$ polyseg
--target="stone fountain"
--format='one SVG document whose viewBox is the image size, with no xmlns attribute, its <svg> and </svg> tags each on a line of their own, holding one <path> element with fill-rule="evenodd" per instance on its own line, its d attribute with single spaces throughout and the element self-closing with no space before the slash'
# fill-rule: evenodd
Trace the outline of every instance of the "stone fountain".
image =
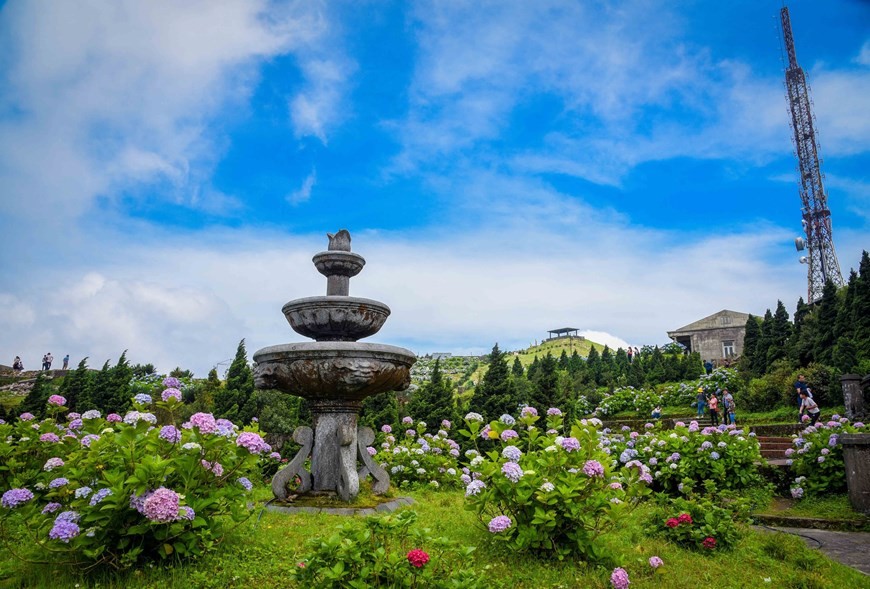
<svg viewBox="0 0 870 589">
<path fill-rule="evenodd" d="M 292 438 L 303 447 L 288 464 L 273 477 L 272 490 L 277 499 L 287 499 L 289 483 L 299 479 L 295 492 L 336 493 L 345 501 L 350 501 L 358 494 L 360 481 L 369 475 L 373 477 L 373 492 L 383 494 L 389 487 L 389 477 L 385 470 L 372 460 L 365 448 L 374 442 L 374 432 L 369 428 L 356 425 L 361 404 L 365 398 L 382 392 L 404 390 L 410 385 L 410 369 L 416 360 L 415 354 L 406 349 L 388 345 L 357 342 L 378 332 L 390 314 L 390 307 L 378 301 L 349 296 L 349 280 L 363 269 L 365 259 L 351 250 L 351 237 L 346 229 L 330 235 L 328 250 L 313 256 L 314 265 L 327 279 L 327 295 L 292 300 L 281 309 L 294 331 L 315 341 L 266 347 L 254 353 L 255 383 L 258 388 L 277 390 L 308 399 L 313 416 L 313 427 L 297 427 Z M 310 457 L 310 473 L 304 466 Z"/>
</svg>

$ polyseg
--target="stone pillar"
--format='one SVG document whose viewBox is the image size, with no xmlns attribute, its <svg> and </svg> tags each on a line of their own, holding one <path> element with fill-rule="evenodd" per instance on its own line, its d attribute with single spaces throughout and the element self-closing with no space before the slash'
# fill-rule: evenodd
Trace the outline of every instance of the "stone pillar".
<svg viewBox="0 0 870 589">
<path fill-rule="evenodd" d="M 844 434 L 839 437 L 839 443 L 842 444 L 849 498 L 854 509 L 870 515 L 870 434 Z"/>
<path fill-rule="evenodd" d="M 312 485 L 314 491 L 334 491 L 347 502 L 357 495 L 359 488 L 359 479 L 356 468 L 358 403 L 320 401 L 312 403 L 312 412 L 314 416 L 314 440 L 311 458 Z"/>
<path fill-rule="evenodd" d="M 843 374 L 841 377 L 841 382 L 844 399 L 845 409 L 845 416 L 851 421 L 863 419 L 865 414 L 863 392 L 861 385 L 861 376 L 854 374 Z"/>
</svg>

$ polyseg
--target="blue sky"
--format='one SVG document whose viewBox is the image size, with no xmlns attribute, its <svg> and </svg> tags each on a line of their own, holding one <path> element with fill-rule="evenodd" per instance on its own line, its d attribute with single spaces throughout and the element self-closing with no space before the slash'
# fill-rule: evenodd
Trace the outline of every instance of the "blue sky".
<svg viewBox="0 0 870 589">
<path fill-rule="evenodd" d="M 284 301 L 326 292 L 309 258 L 326 246 L 325 232 L 347 227 L 369 265 L 351 284 L 351 293 L 385 301 L 394 313 L 375 340 L 419 351 L 485 352 L 497 341 L 508 350 L 523 347 L 565 324 L 611 344 L 664 343 L 665 332 L 725 308 L 759 314 L 781 298 L 791 310 L 807 287 L 791 241 L 800 229 L 799 202 L 780 55 L 777 2 L 647 2 L 90 2 L 86 3 L 8 2 L 0 15 L 0 363 L 18 354 L 32 367 L 46 351 L 99 364 L 126 349 L 133 361 L 192 368 L 198 375 L 231 356 L 239 339 L 247 338 L 249 350 L 300 339 L 279 314 Z M 798 56 L 812 87 L 837 251 L 846 271 L 870 245 L 870 4 L 856 0 L 801 1 L 789 4 Z"/>
</svg>

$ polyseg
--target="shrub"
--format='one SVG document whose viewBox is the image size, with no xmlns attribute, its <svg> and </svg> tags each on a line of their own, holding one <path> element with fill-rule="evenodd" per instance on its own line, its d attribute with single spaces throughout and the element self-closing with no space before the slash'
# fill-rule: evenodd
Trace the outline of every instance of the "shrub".
<svg viewBox="0 0 870 589">
<path fill-rule="evenodd" d="M 405 429 L 394 433 L 390 425 L 383 425 L 377 435 L 376 444 L 369 451 L 377 462 L 390 473 L 392 483 L 398 487 L 407 488 L 421 486 L 455 488 L 461 486 L 460 476 L 462 475 L 458 462 L 460 447 L 458 443 L 449 438 L 450 421 L 443 420 L 440 428 L 435 434 L 426 433 L 427 425 L 423 422 L 415 422 L 411 417 L 405 417 L 401 426 Z"/>
<path fill-rule="evenodd" d="M 415 511 L 403 511 L 399 514 L 367 518 L 362 525 L 348 524 L 343 526 L 330 538 L 310 540 L 307 545 L 309 550 L 290 572 L 299 587 L 335 588 L 354 587 L 419 587 L 471 589 L 485 586 L 484 582 L 468 565 L 467 558 L 475 548 L 458 549 L 455 544 L 445 538 L 433 538 L 427 528 L 421 531 L 411 529 L 411 525 L 418 519 Z"/>
<path fill-rule="evenodd" d="M 105 564 L 120 568 L 130 566 L 140 560 L 174 555 L 183 558 L 198 555 L 221 539 L 230 523 L 243 521 L 250 514 L 245 501 L 252 484 L 248 477 L 256 478 L 258 459 L 268 448 L 256 432 L 237 433 L 234 424 L 199 413 L 179 429 L 174 422 L 160 427 L 154 414 L 147 411 L 147 395 L 134 400 L 135 409 L 122 418 L 113 414 L 102 418 L 97 411 L 69 415 L 66 424 L 51 418 L 39 422 L 19 420 L 15 425 L 0 425 L 0 453 L 5 459 L 2 468 L 5 496 L 21 496 L 21 490 L 32 494 L 33 498 L 10 507 L 5 500 L 0 512 L 0 524 L 17 523 L 33 540 L 33 546 L 45 555 L 60 554 L 84 566 Z M 181 408 L 181 402 L 172 395 L 152 405 L 172 416 Z"/>
<path fill-rule="evenodd" d="M 497 447 L 483 455 L 472 453 L 471 476 L 467 478 L 466 496 L 468 508 L 476 512 L 482 527 L 513 550 L 551 553 L 562 559 L 570 554 L 586 560 L 600 561 L 608 556 L 598 537 L 621 521 L 648 492 L 647 484 L 652 481 L 647 468 L 637 461 L 621 466 L 614 465 L 603 449 L 599 419 L 581 420 L 572 425 L 568 438 L 558 435 L 562 425 L 561 412 L 551 409 L 547 418 L 547 431 L 534 425 L 540 419 L 534 409 L 526 407 L 518 421 L 507 415 L 485 426 L 474 413 L 467 416 L 465 434 L 476 440 L 481 437 L 495 441 Z"/>
<path fill-rule="evenodd" d="M 826 494 L 842 493 L 846 491 L 846 478 L 842 447 L 838 442 L 839 436 L 848 433 L 870 433 L 870 427 L 858 422 L 851 424 L 848 419 L 835 415 L 830 420 L 804 429 L 794 440 L 795 449 L 786 450 L 786 455 L 791 457 L 792 470 L 797 476 L 791 486 L 791 493 L 794 498 L 798 499 L 808 496 L 818 496 Z"/>
<path fill-rule="evenodd" d="M 679 421 L 673 430 L 665 431 L 655 428 L 647 428 L 644 433 L 638 432 L 611 434 L 605 442 L 609 444 L 608 451 L 623 464 L 638 459 L 652 470 L 656 488 L 676 496 L 708 481 L 712 481 L 721 489 L 744 489 L 761 481 L 757 465 L 761 460 L 759 445 L 753 434 L 746 434 L 734 425 L 702 428 L 693 420 L 688 426 Z"/>
<path fill-rule="evenodd" d="M 713 503 L 709 498 L 702 497 L 694 499 L 674 499 L 667 502 L 665 506 L 660 507 L 653 512 L 648 525 L 649 533 L 663 537 L 681 546 L 710 553 L 732 548 L 741 535 L 741 530 L 735 522 L 734 512 Z"/>
</svg>

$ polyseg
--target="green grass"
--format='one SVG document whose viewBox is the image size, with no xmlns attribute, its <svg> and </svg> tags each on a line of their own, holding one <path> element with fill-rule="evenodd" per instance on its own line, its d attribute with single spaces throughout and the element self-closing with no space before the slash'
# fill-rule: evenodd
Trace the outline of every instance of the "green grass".
<svg viewBox="0 0 870 589">
<path fill-rule="evenodd" d="M 776 515 L 840 520 L 855 520 L 868 519 L 865 515 L 853 509 L 846 494 L 822 497 L 809 497 L 794 503 L 789 509 L 768 512 Z"/>
<path fill-rule="evenodd" d="M 748 531 L 733 551 L 707 555 L 681 549 L 660 539 L 650 539 L 643 534 L 643 506 L 627 524 L 603 539 L 619 557 L 618 563 L 629 571 L 633 589 L 650 588 L 675 589 L 768 587 L 783 588 L 870 588 L 870 578 L 828 559 L 821 553 L 808 549 L 800 539 L 792 536 Z M 259 511 L 217 549 L 197 562 L 184 565 L 165 566 L 160 563 L 122 574 L 81 577 L 66 571 L 13 561 L 5 551 L 0 551 L 0 588 L 46 587 L 64 589 L 76 587 L 129 588 L 213 588 L 236 587 L 280 588 L 291 587 L 285 575 L 304 554 L 305 538 L 328 535 L 351 518 L 319 514 L 286 515 Z M 418 504 L 407 509 L 415 509 L 420 515 L 418 525 L 463 544 L 479 546 L 468 564 L 492 579 L 491 587 L 532 588 L 609 587 L 609 569 L 594 568 L 575 561 L 553 561 L 532 556 L 507 553 L 476 525 L 473 513 L 464 510 L 462 493 L 414 492 Z M 646 562 L 651 555 L 659 555 L 667 564 L 655 575 Z"/>
</svg>

